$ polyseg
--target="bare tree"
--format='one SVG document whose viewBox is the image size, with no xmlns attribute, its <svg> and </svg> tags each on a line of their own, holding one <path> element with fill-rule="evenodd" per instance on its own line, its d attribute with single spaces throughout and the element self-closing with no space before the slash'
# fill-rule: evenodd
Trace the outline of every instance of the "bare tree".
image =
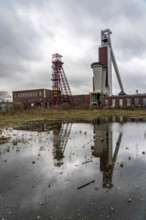
<svg viewBox="0 0 146 220">
<path fill-rule="evenodd" d="M 6 91 L 0 91 L 0 102 L 4 102 L 9 101 L 10 97 L 9 93 Z"/>
</svg>

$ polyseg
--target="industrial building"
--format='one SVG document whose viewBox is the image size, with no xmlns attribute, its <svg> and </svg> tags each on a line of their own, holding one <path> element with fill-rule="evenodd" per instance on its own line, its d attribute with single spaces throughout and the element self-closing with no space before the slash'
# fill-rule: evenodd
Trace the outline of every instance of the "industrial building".
<svg viewBox="0 0 146 220">
<path fill-rule="evenodd" d="M 104 98 L 101 106 L 105 108 L 119 108 L 136 107 L 146 107 L 146 94 L 132 94 L 134 95 L 117 96 L 113 96 Z"/>
<path fill-rule="evenodd" d="M 45 108 L 49 107 L 51 103 L 52 91 L 47 89 L 34 89 L 32 90 L 27 90 L 13 91 L 13 95 L 12 93 L 13 99 L 13 103 L 16 104 L 23 104 L 25 108 L 26 107 L 45 107 Z"/>
<path fill-rule="evenodd" d="M 119 72 L 114 53 L 112 46 L 111 40 L 110 36 L 112 32 L 108 29 L 101 31 L 101 46 L 100 46 L 98 51 L 99 53 L 99 62 L 95 62 L 91 64 L 91 68 L 93 69 L 93 91 L 90 95 L 90 106 L 95 105 L 98 107 L 101 105 L 105 97 L 110 97 L 112 94 L 112 63 L 114 67 L 114 68 L 119 84 L 121 90 L 120 95 L 125 95 L 124 89 L 122 83 Z"/>
<path fill-rule="evenodd" d="M 30 107 L 44 108 L 48 108 L 54 106 L 54 101 L 53 90 L 43 89 L 34 89 L 32 90 L 27 90 L 13 91 L 12 98 L 13 96 L 13 103 L 23 105 L 25 108 Z M 82 94 L 80 95 L 76 95 L 68 96 L 68 100 L 71 100 L 71 105 L 75 106 L 88 105 L 90 104 L 90 96 L 87 94 Z M 63 101 L 62 104 L 64 103 Z"/>
<path fill-rule="evenodd" d="M 13 103 L 17 104 L 21 104 L 25 106 L 26 108 L 31 106 L 32 107 L 39 107 L 48 108 L 51 106 L 59 106 L 66 103 L 73 106 L 88 105 L 90 104 L 90 96 L 89 94 L 77 95 L 72 95 L 70 87 L 66 76 L 63 68 L 62 55 L 61 55 L 57 53 L 52 55 L 52 79 L 51 77 L 52 83 L 52 88 L 51 90 L 45 89 L 22 90 L 23 91 L 13 91 Z"/>
<path fill-rule="evenodd" d="M 93 89 L 90 94 L 86 94 L 72 95 L 72 94 L 63 66 L 62 55 L 57 53 L 52 55 L 52 73 L 51 77 L 52 85 L 52 89 L 37 89 L 31 90 L 13 91 L 13 102 L 19 104 L 23 104 L 24 106 L 41 107 L 47 108 L 51 106 L 59 106 L 66 103 L 72 106 L 90 105 L 90 107 L 94 106 L 98 108 L 121 108 L 133 106 L 138 107 L 146 107 L 146 94 L 138 94 L 138 92 L 135 94 L 127 95 L 124 90 L 118 67 L 114 53 L 111 40 L 111 35 L 112 33 L 110 29 L 106 29 L 101 31 L 101 44 L 98 50 L 98 55 L 99 59 L 91 64 L 91 67 L 93 71 Z M 113 65 L 116 74 L 120 89 L 119 94 L 115 96 L 112 95 L 112 67 Z"/>
<path fill-rule="evenodd" d="M 125 93 L 124 89 L 117 64 L 112 46 L 111 38 L 110 36 L 112 33 L 110 29 L 106 29 L 101 31 L 101 44 L 98 51 L 99 59 L 99 61 L 91 64 L 91 68 L 93 69 L 93 90 L 90 94 L 90 107 L 94 106 L 102 108 L 121 108 L 133 106 L 134 107 L 146 107 L 146 94 L 138 94 L 138 91 L 134 94 L 129 95 Z M 120 90 L 119 94 L 115 96 L 113 95 L 112 94 L 112 65 L 113 65 L 117 78 L 119 84 Z"/>
</svg>

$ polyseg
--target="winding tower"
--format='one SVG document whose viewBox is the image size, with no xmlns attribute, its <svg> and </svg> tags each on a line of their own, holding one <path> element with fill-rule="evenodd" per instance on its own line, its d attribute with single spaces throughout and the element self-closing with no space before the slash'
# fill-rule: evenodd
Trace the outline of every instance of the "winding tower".
<svg viewBox="0 0 146 220">
<path fill-rule="evenodd" d="M 110 36 L 112 33 L 110 29 L 106 29 L 101 31 L 101 46 L 100 46 L 98 51 L 99 53 L 99 62 L 95 62 L 91 64 L 91 68 L 93 69 L 93 91 L 90 95 L 90 105 L 100 106 L 104 97 L 107 97 L 112 96 L 112 65 L 113 65 L 116 75 L 120 88 L 121 91 L 120 91 L 119 95 L 126 95 L 124 91 L 123 85 L 122 82 L 120 75 L 112 46 L 111 38 Z"/>
<path fill-rule="evenodd" d="M 71 104 L 72 100 L 72 95 L 70 87 L 66 76 L 63 68 L 62 55 L 61 55 L 57 53 L 52 55 L 52 80 L 53 98 L 53 105 L 59 105 L 65 102 Z"/>
</svg>

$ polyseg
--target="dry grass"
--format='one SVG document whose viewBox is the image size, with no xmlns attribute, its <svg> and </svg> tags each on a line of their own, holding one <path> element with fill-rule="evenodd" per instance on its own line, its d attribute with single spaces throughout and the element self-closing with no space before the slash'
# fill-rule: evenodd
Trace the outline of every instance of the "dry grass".
<svg viewBox="0 0 146 220">
<path fill-rule="evenodd" d="M 0 144 L 4 144 L 4 143 L 8 142 L 9 138 L 2 136 L 0 136 Z"/>
<path fill-rule="evenodd" d="M 146 110 L 59 110 L 53 109 L 55 110 L 49 109 L 43 109 L 39 110 L 31 110 L 19 112 L 15 112 L 1 113 L 0 116 L 0 127 L 6 126 L 7 125 L 18 124 L 29 121 L 38 120 L 52 120 L 50 121 L 59 120 L 65 121 L 74 120 L 91 120 L 99 118 L 103 118 L 111 116 L 115 116 L 120 117 L 118 116 L 137 117 L 141 117 L 146 118 Z"/>
</svg>

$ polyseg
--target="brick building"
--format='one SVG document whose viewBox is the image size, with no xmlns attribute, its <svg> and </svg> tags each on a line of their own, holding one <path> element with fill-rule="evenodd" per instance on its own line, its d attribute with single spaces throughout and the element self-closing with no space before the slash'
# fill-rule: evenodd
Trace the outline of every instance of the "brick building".
<svg viewBox="0 0 146 220">
<path fill-rule="evenodd" d="M 53 94 L 52 90 L 44 89 L 34 89 L 32 90 L 27 90 L 13 91 L 12 94 L 13 99 L 13 103 L 17 104 L 21 104 L 25 106 L 26 107 L 40 107 L 47 108 L 52 105 L 53 95 Z M 90 103 L 90 95 L 86 94 L 82 95 L 73 95 L 71 98 L 71 104 L 76 106 L 83 105 L 89 105 Z"/>
<path fill-rule="evenodd" d="M 48 107 L 52 105 L 52 99 L 53 95 L 52 90 L 44 89 L 35 89 L 31 90 L 26 90 L 14 91 L 12 92 L 13 102 L 15 104 L 21 104 L 25 107 L 37 107 L 50 108 Z M 134 94 L 130 95 L 122 95 L 106 97 L 103 100 L 100 106 L 102 108 L 118 108 L 135 107 L 146 107 L 146 94 Z M 71 99 L 72 99 L 72 105 L 77 106 L 86 105 L 90 105 L 90 95 L 86 94 L 83 94 L 79 95 L 73 95 Z"/>
<path fill-rule="evenodd" d="M 51 103 L 52 91 L 47 89 L 35 89 L 31 90 L 27 90 L 15 91 L 12 92 L 13 102 L 13 103 L 17 104 L 21 104 L 25 106 L 26 107 L 30 107 L 28 106 L 35 107 L 41 107 L 48 108 Z"/>
<path fill-rule="evenodd" d="M 81 94 L 83 95 L 74 95 L 72 96 L 73 104 L 73 105 L 77 106 L 84 105 L 90 105 L 90 95 L 86 94 Z"/>
<path fill-rule="evenodd" d="M 116 108 L 131 107 L 129 106 L 136 107 L 146 107 L 146 94 L 135 94 L 131 95 L 117 96 L 112 96 L 104 98 L 103 103 L 102 101 L 101 107 L 112 108 Z"/>
</svg>

